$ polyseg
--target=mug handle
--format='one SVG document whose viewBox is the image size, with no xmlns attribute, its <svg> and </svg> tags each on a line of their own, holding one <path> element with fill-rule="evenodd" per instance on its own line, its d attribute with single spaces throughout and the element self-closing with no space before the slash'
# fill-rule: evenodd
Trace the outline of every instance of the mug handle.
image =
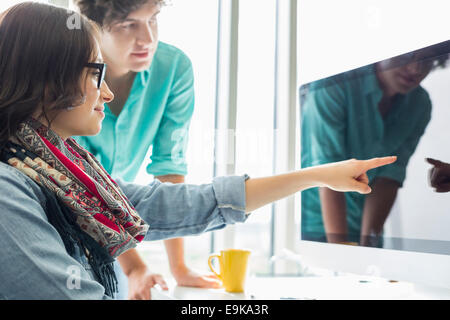
<svg viewBox="0 0 450 320">
<path fill-rule="evenodd" d="M 218 278 L 222 280 L 222 279 L 221 275 L 217 273 L 214 269 L 212 265 L 212 261 L 215 257 L 216 258 L 220 260 L 220 256 L 218 255 L 211 255 L 208 260 L 208 264 L 210 269 Z"/>
</svg>

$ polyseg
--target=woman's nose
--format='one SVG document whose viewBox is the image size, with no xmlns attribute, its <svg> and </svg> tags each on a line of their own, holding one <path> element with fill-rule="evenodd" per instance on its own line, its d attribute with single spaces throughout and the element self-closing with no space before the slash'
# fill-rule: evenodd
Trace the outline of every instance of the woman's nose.
<svg viewBox="0 0 450 320">
<path fill-rule="evenodd" d="M 114 98 L 114 95 L 112 91 L 109 88 L 106 82 L 107 81 L 103 81 L 100 88 L 101 92 L 101 98 L 105 101 L 103 102 L 107 103 L 111 102 Z"/>
</svg>

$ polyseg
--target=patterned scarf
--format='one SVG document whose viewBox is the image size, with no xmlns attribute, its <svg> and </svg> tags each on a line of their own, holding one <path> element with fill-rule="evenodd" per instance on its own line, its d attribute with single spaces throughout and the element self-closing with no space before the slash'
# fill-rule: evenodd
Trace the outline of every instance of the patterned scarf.
<svg viewBox="0 0 450 320">
<path fill-rule="evenodd" d="M 47 199 L 47 208 L 61 212 L 57 215 L 53 214 L 49 220 L 61 234 L 67 250 L 68 242 L 63 235 L 68 229 L 60 226 L 74 221 L 71 229 L 75 231 L 76 242 L 81 242 L 89 261 L 102 280 L 106 268 L 111 273 L 111 261 L 122 253 L 131 248 L 135 247 L 138 242 L 142 241 L 149 227 L 139 216 L 129 201 L 115 182 L 107 173 L 93 155 L 80 146 L 71 137 L 65 141 L 52 131 L 33 118 L 21 124 L 14 138 L 12 137 L 3 152 L 3 159 L 12 166 L 25 174 L 33 180 L 43 189 Z M 103 283 L 111 295 L 115 286 Z"/>
</svg>

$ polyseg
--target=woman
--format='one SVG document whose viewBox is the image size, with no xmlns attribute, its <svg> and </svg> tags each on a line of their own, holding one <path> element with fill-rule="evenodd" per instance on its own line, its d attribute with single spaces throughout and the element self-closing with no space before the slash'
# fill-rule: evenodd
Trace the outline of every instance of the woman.
<svg viewBox="0 0 450 320">
<path fill-rule="evenodd" d="M 338 191 L 370 192 L 366 171 L 395 161 L 395 157 L 379 158 L 365 161 L 351 160 L 314 167 L 283 175 L 253 179 L 238 176 L 220 177 L 205 185 L 166 184 L 156 181 L 147 187 L 112 180 L 94 157 L 77 144 L 71 137 L 75 135 L 93 135 L 99 132 L 104 115 L 103 104 L 112 101 L 113 95 L 103 80 L 105 69 L 93 26 L 81 16 L 63 9 L 39 3 L 22 3 L 9 9 L 0 19 L 0 147 L 2 151 L 0 166 L 0 229 L 2 267 L 0 274 L 0 297 L 6 299 L 107 299 L 113 296 L 115 289 L 115 280 L 112 262 L 141 241 L 163 239 L 200 233 L 221 228 L 228 224 L 245 221 L 252 210 L 307 188 L 326 186 Z M 66 28 L 67 18 L 75 16 L 80 20 L 79 28 L 72 29 Z"/>
</svg>

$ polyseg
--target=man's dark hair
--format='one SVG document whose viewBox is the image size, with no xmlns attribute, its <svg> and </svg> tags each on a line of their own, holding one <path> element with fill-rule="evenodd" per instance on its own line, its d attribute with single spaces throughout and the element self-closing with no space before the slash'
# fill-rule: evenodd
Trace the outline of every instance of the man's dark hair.
<svg viewBox="0 0 450 320">
<path fill-rule="evenodd" d="M 74 0 L 74 4 L 79 8 L 81 13 L 102 27 L 107 26 L 117 21 L 123 20 L 132 12 L 139 9 L 143 5 L 149 2 L 154 2 L 155 5 L 165 5 L 165 0 Z"/>
<path fill-rule="evenodd" d="M 439 68 L 446 68 L 449 59 L 450 49 L 450 41 L 445 41 L 440 43 L 423 48 L 403 54 L 390 58 L 391 62 L 389 65 L 385 66 L 388 69 L 397 67 L 408 64 L 415 61 L 420 61 L 424 62 L 426 61 L 431 64 L 431 70 Z"/>
<path fill-rule="evenodd" d="M 97 42 L 95 37 L 98 32 L 97 27 L 79 14 L 62 8 L 35 2 L 25 2 L 12 7 L 5 12 L 0 19 L 0 149 L 19 128 L 19 124 L 36 113 L 42 107 L 43 115 L 49 122 L 48 111 L 61 110 L 79 105 L 84 102 L 84 90 L 82 78 L 86 63 L 97 56 Z M 69 27 L 70 18 L 77 22 L 72 28 Z"/>
</svg>

